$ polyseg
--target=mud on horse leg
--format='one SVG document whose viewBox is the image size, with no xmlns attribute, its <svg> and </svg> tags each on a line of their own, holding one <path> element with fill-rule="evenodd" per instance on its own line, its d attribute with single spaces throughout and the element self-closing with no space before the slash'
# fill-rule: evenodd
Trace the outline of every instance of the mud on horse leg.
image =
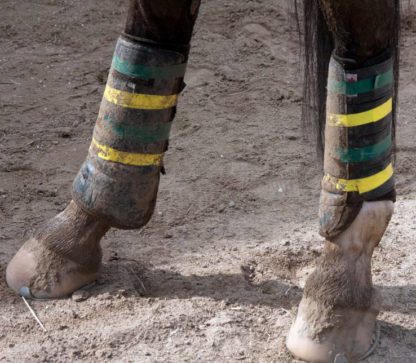
<svg viewBox="0 0 416 363">
<path fill-rule="evenodd" d="M 287 342 L 288 349 L 298 358 L 313 362 L 356 362 L 364 358 L 371 347 L 379 308 L 379 299 L 372 285 L 371 258 L 385 231 L 392 215 L 395 198 L 393 170 L 391 157 L 393 146 L 392 136 L 394 131 L 393 118 L 395 104 L 394 85 L 395 80 L 394 57 L 397 45 L 397 28 L 398 0 L 352 0 L 348 1 L 320 0 L 321 9 L 333 36 L 335 48 L 330 61 L 327 88 L 324 172 L 320 209 L 321 235 L 326 238 L 323 255 L 316 269 L 307 281 L 297 317 L 290 331 Z"/>
<path fill-rule="evenodd" d="M 95 280 L 101 264 L 100 240 L 110 228 L 136 229 L 146 225 L 153 212 L 157 195 L 160 174 L 163 170 L 163 154 L 167 150 L 170 127 L 175 114 L 178 96 L 183 88 L 183 80 L 193 28 L 201 0 L 131 0 L 125 30 L 118 40 L 108 81 L 94 130 L 92 141 L 87 157 L 73 183 L 72 200 L 64 211 L 47 222 L 21 248 L 9 263 L 6 273 L 7 282 L 12 289 L 26 297 L 51 298 L 67 296 L 77 289 Z"/>
</svg>

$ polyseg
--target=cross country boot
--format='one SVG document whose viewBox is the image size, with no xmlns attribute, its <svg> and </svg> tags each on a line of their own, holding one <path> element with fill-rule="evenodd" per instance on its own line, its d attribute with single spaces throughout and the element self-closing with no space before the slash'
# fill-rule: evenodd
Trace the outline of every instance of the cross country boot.
<svg viewBox="0 0 416 363">
<path fill-rule="evenodd" d="M 106 220 L 110 226 L 125 229 L 136 229 L 145 225 L 151 217 L 155 206 L 160 174 L 164 172 L 163 163 L 163 156 L 168 146 L 169 133 L 175 113 L 178 97 L 184 86 L 183 79 L 186 66 L 186 55 L 175 50 L 161 48 L 158 44 L 122 34 L 117 43 L 112 65 L 87 158 L 74 181 L 72 196 L 77 205 L 89 214 Z"/>
<path fill-rule="evenodd" d="M 387 227 L 393 212 L 393 204 L 395 200 L 395 190 L 392 161 L 392 146 L 394 94 L 394 75 L 392 58 L 385 54 L 358 67 L 353 61 L 332 55 L 329 69 L 324 168 L 320 206 L 320 233 L 326 240 L 324 251 L 316 269 L 307 281 L 296 319 L 291 329 L 287 343 L 289 350 L 298 358 L 312 362 L 334 362 L 339 363 L 358 362 L 373 352 L 378 337 L 376 320 L 379 310 L 378 296 L 372 285 L 371 268 L 371 259 L 374 248 L 378 245 Z"/>
</svg>

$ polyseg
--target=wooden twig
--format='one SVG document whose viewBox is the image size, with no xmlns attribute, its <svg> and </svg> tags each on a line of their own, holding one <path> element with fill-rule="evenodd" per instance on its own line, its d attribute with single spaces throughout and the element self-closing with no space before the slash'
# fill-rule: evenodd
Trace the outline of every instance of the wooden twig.
<svg viewBox="0 0 416 363">
<path fill-rule="evenodd" d="M 146 293 L 147 292 L 146 288 L 144 284 L 140 278 L 134 270 L 133 268 L 129 267 L 128 268 L 133 275 L 139 283 L 141 286 L 143 290 L 143 293 Z"/>
<path fill-rule="evenodd" d="M 43 330 L 45 333 L 47 330 L 43 324 L 37 316 L 35 312 L 27 301 L 23 295 L 22 298 L 24 302 L 28 308 L 32 315 Z"/>
</svg>

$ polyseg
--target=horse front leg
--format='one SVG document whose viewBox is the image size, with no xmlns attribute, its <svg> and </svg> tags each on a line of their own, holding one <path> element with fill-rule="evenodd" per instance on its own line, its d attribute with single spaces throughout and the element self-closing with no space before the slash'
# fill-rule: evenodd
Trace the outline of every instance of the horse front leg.
<svg viewBox="0 0 416 363">
<path fill-rule="evenodd" d="M 397 38 L 397 0 L 352 0 L 348 1 L 320 0 L 320 5 L 335 41 L 335 49 L 329 66 L 324 167 L 325 176 L 323 180 L 320 209 L 321 235 L 326 238 L 323 255 L 316 269 L 307 281 L 296 319 L 290 331 L 287 342 L 288 349 L 297 357 L 312 362 L 356 362 L 364 358 L 371 347 L 380 305 L 379 298 L 372 285 L 371 260 L 374 249 L 378 246 L 392 215 L 395 196 L 392 160 L 392 145 L 395 71 L 393 61 Z"/>
<path fill-rule="evenodd" d="M 18 293 L 29 298 L 53 298 L 65 296 L 96 279 L 101 263 L 100 240 L 110 228 L 137 229 L 145 226 L 153 212 L 157 195 L 160 174 L 163 170 L 163 154 L 167 150 L 170 127 L 175 114 L 177 98 L 184 85 L 183 80 L 193 28 L 201 0 L 131 0 L 125 30 L 118 40 L 107 84 L 101 105 L 88 155 L 73 184 L 72 200 L 64 211 L 47 222 L 23 245 L 8 265 L 6 275 L 8 285 Z"/>
</svg>

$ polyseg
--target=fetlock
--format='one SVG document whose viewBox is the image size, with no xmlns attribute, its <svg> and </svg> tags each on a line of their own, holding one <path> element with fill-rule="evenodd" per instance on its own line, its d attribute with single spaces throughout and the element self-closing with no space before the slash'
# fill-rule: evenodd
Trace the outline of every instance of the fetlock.
<svg viewBox="0 0 416 363">
<path fill-rule="evenodd" d="M 160 176 L 164 172 L 163 155 L 167 149 L 170 129 L 176 110 L 178 96 L 184 87 L 183 78 L 185 71 L 188 49 L 175 50 L 167 49 L 165 45 L 123 34 L 118 40 L 107 84 L 94 131 L 92 141 L 87 158 L 74 181 L 72 195 L 78 206 L 88 213 L 108 222 L 113 227 L 128 229 L 139 228 L 146 224 L 152 215 L 155 206 Z"/>
</svg>

